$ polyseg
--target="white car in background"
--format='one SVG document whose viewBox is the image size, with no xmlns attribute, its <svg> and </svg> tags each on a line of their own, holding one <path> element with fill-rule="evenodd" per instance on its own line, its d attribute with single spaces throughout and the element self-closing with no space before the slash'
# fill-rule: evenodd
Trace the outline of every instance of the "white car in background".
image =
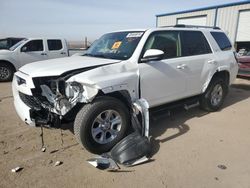
<svg viewBox="0 0 250 188">
<path fill-rule="evenodd" d="M 37 61 L 41 61 L 44 60 L 64 57 L 69 56 L 67 44 L 65 40 L 66 39 L 56 39 L 36 38 L 31 38 L 27 39 L 24 39 L 19 42 L 7 50 L 0 50 L 0 81 L 11 81 L 15 71 L 19 69 L 23 65 Z"/>
<path fill-rule="evenodd" d="M 39 126 L 60 127 L 60 123 L 63 119 L 74 121 L 74 132 L 78 141 L 88 150 L 95 153 L 102 153 L 108 151 L 126 135 L 128 129 L 131 125 L 132 103 L 143 98 L 148 102 L 150 111 L 181 101 L 186 104 L 199 102 L 201 107 L 208 111 L 216 111 L 221 107 L 228 91 L 229 85 L 235 80 L 238 70 L 238 66 L 233 47 L 224 32 L 217 28 L 192 27 L 183 25 L 174 27 L 156 28 L 145 30 L 135 30 L 121 31 L 105 34 L 91 46 L 84 55 L 37 62 L 23 66 L 15 75 L 13 81 L 13 88 L 14 102 L 17 113 L 23 121 L 32 126 Z"/>
</svg>

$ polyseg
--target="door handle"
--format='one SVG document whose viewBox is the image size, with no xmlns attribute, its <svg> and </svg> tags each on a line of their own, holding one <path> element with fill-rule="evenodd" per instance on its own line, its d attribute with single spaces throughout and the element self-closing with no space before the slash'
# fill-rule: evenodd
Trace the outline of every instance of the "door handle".
<svg viewBox="0 0 250 188">
<path fill-rule="evenodd" d="M 188 66 L 185 64 L 180 64 L 182 65 L 178 65 L 177 68 L 178 69 L 184 69 Z"/>
<path fill-rule="evenodd" d="M 59 53 L 63 55 L 67 53 L 64 52 Z"/>
<path fill-rule="evenodd" d="M 41 55 L 48 55 L 45 53 L 41 53 Z"/>
<path fill-rule="evenodd" d="M 210 64 L 216 64 L 216 61 L 213 59 L 207 61 L 209 65 Z"/>
</svg>

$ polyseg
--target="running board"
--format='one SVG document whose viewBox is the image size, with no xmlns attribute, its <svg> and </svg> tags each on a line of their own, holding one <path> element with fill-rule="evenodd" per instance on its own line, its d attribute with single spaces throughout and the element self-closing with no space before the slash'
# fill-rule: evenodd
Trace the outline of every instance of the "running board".
<svg viewBox="0 0 250 188">
<path fill-rule="evenodd" d="M 185 104 L 184 107 L 185 110 L 188 110 L 196 107 L 199 106 L 199 102 L 196 102 L 196 103 L 189 105 Z"/>
<path fill-rule="evenodd" d="M 165 104 L 158 107 L 155 107 L 148 110 L 150 110 L 150 114 L 151 118 L 156 119 L 160 118 L 158 117 L 167 116 L 171 116 L 172 114 L 171 112 L 175 109 L 180 108 L 184 108 L 186 110 L 191 110 L 189 109 L 194 108 L 198 106 L 199 106 L 199 99 L 200 95 L 188 98 L 174 102 Z M 157 116 L 158 118 L 156 118 Z"/>
</svg>

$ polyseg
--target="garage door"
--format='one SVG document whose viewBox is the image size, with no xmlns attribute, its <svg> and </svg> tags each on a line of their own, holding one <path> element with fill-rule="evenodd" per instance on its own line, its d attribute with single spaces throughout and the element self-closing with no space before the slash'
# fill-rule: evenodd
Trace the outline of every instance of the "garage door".
<svg viewBox="0 0 250 188">
<path fill-rule="evenodd" d="M 246 11 L 241 11 L 239 15 L 239 23 L 238 28 L 236 41 L 239 42 L 246 41 L 250 41 L 250 10 Z"/>
<path fill-rule="evenodd" d="M 200 16 L 198 17 L 181 18 L 178 18 L 177 20 L 177 24 L 193 25 L 204 26 L 206 25 L 207 16 Z"/>
</svg>

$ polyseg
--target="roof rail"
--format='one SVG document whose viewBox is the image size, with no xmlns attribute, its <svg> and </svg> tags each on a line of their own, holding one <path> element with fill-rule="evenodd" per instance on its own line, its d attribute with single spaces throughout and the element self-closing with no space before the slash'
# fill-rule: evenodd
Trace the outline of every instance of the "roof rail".
<svg viewBox="0 0 250 188">
<path fill-rule="evenodd" d="M 167 26 L 158 26 L 158 28 L 162 28 L 171 27 L 175 27 L 177 25 L 169 25 Z"/>
<path fill-rule="evenodd" d="M 192 25 L 178 24 L 177 24 L 173 27 L 184 28 L 207 28 L 221 30 L 220 27 L 214 26 L 206 26 Z"/>
</svg>

